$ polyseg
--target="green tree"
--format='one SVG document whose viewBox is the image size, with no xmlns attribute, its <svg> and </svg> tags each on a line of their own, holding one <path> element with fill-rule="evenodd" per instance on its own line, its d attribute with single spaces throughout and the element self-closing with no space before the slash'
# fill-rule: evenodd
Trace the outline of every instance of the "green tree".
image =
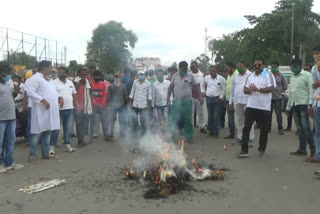
<svg viewBox="0 0 320 214">
<path fill-rule="evenodd" d="M 210 65 L 210 58 L 204 54 L 202 54 L 199 56 L 194 60 L 191 60 L 197 62 L 199 70 L 206 73 L 209 71 Z"/>
<path fill-rule="evenodd" d="M 320 41 L 320 30 L 319 26 L 320 22 L 320 15 L 316 13 L 312 12 L 313 0 L 281 0 L 276 3 L 275 9 L 270 13 L 265 13 L 258 17 L 249 15 L 245 16 L 249 22 L 254 27 L 244 29 L 229 35 L 224 35 L 222 38 L 209 41 L 209 49 L 216 57 L 216 62 L 236 61 L 240 59 L 240 58 L 246 61 L 251 65 L 255 57 L 260 56 L 265 58 L 268 64 L 275 60 L 279 61 L 282 64 L 288 64 L 292 58 L 291 53 L 291 39 L 292 3 L 295 2 L 294 13 L 294 55 L 302 59 L 303 62 L 312 60 L 312 47 Z"/>
<path fill-rule="evenodd" d="M 28 69 L 30 69 L 38 63 L 36 57 L 29 55 L 25 52 L 16 52 L 10 51 L 9 56 L 9 58 L 7 55 L 5 60 L 9 62 L 10 65 L 26 65 Z"/>
<path fill-rule="evenodd" d="M 69 71 L 75 73 L 79 70 L 79 69 L 85 67 L 81 64 L 77 64 L 79 63 L 75 60 L 71 60 L 69 63 L 68 68 Z"/>
<path fill-rule="evenodd" d="M 104 72 L 109 73 L 114 73 L 118 71 L 123 69 L 130 61 L 132 57 L 129 48 L 134 48 L 137 41 L 137 36 L 130 30 L 125 29 L 121 23 L 115 21 L 111 21 L 104 24 L 100 24 L 97 28 L 93 30 L 93 35 L 91 39 L 87 45 L 87 64 L 92 64 L 97 65 L 98 68 Z"/>
</svg>

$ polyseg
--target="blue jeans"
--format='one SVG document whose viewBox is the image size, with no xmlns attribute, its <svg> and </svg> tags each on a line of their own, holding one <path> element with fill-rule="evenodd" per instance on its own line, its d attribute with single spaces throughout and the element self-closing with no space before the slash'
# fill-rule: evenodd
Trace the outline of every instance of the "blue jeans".
<svg viewBox="0 0 320 214">
<path fill-rule="evenodd" d="M 71 130 L 72 132 L 74 117 L 74 110 L 72 109 L 68 109 L 66 110 L 60 110 L 60 120 L 63 126 L 63 132 L 64 140 L 64 144 L 70 144 Z"/>
<path fill-rule="evenodd" d="M 31 134 L 30 149 L 29 157 L 30 156 L 37 157 L 37 151 L 36 153 L 37 146 L 40 140 L 41 145 L 42 157 L 43 158 L 47 158 L 49 157 L 50 141 L 50 131 L 46 131 L 39 134 Z"/>
<path fill-rule="evenodd" d="M 278 128 L 279 131 L 283 129 L 282 122 L 282 116 L 281 109 L 282 105 L 282 101 L 281 99 L 279 100 L 272 100 L 271 105 L 271 112 L 273 112 L 273 108 L 275 110 L 276 118 L 277 118 Z M 269 118 L 271 119 L 271 123 L 269 124 L 272 124 L 272 116 Z M 291 125 L 290 126 L 291 128 Z M 270 128 L 271 130 L 271 127 Z"/>
<path fill-rule="evenodd" d="M 210 133 L 211 134 L 218 135 L 219 133 L 219 115 L 221 102 L 215 98 L 210 97 L 206 97 L 206 101 L 208 114 L 208 129 Z"/>
<path fill-rule="evenodd" d="M 316 145 L 316 152 L 314 156 L 314 158 L 320 160 L 320 107 L 313 107 L 314 116 L 315 128 L 316 135 L 315 139 Z"/>
<path fill-rule="evenodd" d="M 300 142 L 299 146 L 300 150 L 306 151 L 307 142 L 309 145 L 309 147 L 311 151 L 315 151 L 315 147 L 313 135 L 312 131 L 311 131 L 309 118 L 308 111 L 308 106 L 306 105 L 295 105 L 297 106 L 293 106 L 293 111 L 297 120 L 298 126 L 302 128 L 299 129 L 299 142 Z"/>
<path fill-rule="evenodd" d="M 13 156 L 15 144 L 15 136 L 16 120 L 2 120 L 4 121 L 0 121 L 0 167 L 4 162 L 6 166 L 8 166 L 12 165 L 14 161 Z"/>
<path fill-rule="evenodd" d="M 101 107 L 95 107 L 97 106 L 93 107 L 93 112 L 91 116 L 90 123 L 90 136 L 93 137 L 94 131 L 95 122 L 96 118 L 96 115 L 98 115 L 100 116 L 101 124 L 103 129 L 104 135 L 104 137 L 107 137 L 109 134 L 109 127 L 108 123 L 107 112 L 105 108 Z"/>
<path fill-rule="evenodd" d="M 121 137 L 125 136 L 125 135 L 127 128 L 126 119 L 125 121 L 126 115 L 126 108 L 124 107 L 112 107 L 111 105 L 109 114 L 110 120 L 109 118 L 110 128 L 110 136 L 114 136 L 114 131 L 115 123 L 117 119 L 117 113 L 119 116 L 120 134 Z"/>
<path fill-rule="evenodd" d="M 50 146 L 57 146 L 59 135 L 60 130 L 52 130 L 49 135 L 50 135 L 49 143 L 50 141 Z"/>
<path fill-rule="evenodd" d="M 230 135 L 234 137 L 235 135 L 235 125 L 234 110 L 229 110 L 231 109 L 227 108 L 228 120 L 228 124 Z M 229 101 L 226 101 L 227 106 L 229 105 Z"/>
<path fill-rule="evenodd" d="M 80 145 L 85 143 L 84 140 L 85 135 L 88 133 L 89 120 L 89 116 L 85 114 L 84 115 L 84 111 L 78 111 L 80 112 L 75 111 L 75 115 L 76 127 L 78 139 L 78 144 Z"/>
<path fill-rule="evenodd" d="M 28 143 L 30 143 L 31 137 L 30 128 L 31 130 L 31 114 L 32 108 L 30 107 L 28 107 L 27 114 L 27 120 L 26 135 L 26 139 Z"/>
</svg>

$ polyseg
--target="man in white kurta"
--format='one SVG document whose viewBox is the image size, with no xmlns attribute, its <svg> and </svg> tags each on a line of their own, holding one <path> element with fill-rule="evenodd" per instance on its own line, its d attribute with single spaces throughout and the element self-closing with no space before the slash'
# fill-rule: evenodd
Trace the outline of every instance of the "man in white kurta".
<svg viewBox="0 0 320 214">
<path fill-rule="evenodd" d="M 235 75 L 232 79 L 232 81 L 229 102 L 229 109 L 230 109 L 234 110 L 235 114 L 235 122 L 237 133 L 237 137 L 236 141 L 234 145 L 239 145 L 242 139 L 242 131 L 244 126 L 245 116 L 245 110 L 247 105 L 248 99 L 248 95 L 243 93 L 243 89 L 245 81 L 247 78 L 251 73 L 248 69 L 247 71 L 246 64 L 242 61 L 241 61 L 237 63 L 237 68 L 238 74 Z M 249 142 L 250 143 L 252 143 L 254 139 L 254 127 L 253 125 L 250 131 Z"/>
<path fill-rule="evenodd" d="M 59 108 L 58 100 L 59 98 L 58 93 L 54 84 L 50 81 L 51 65 L 51 61 L 42 61 L 39 65 L 39 72 L 35 75 L 28 81 L 27 88 L 28 96 L 32 101 L 31 124 L 31 128 L 30 157 L 30 161 L 32 162 L 36 161 L 36 148 L 39 141 L 40 140 L 42 147 L 42 158 L 49 158 L 50 134 L 51 131 L 60 129 Z"/>
</svg>

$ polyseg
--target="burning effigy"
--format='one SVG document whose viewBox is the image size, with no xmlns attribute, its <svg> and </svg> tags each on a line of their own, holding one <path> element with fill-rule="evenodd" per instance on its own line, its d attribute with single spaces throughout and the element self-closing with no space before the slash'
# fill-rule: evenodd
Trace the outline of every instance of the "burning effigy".
<svg viewBox="0 0 320 214">
<path fill-rule="evenodd" d="M 155 136 L 143 139 L 142 139 L 139 145 L 139 148 L 143 154 L 141 158 L 134 161 L 131 169 L 126 172 L 127 178 L 139 180 L 144 185 L 151 187 L 144 195 L 145 198 L 157 198 L 166 197 L 172 194 L 178 193 L 180 191 L 185 189 L 189 186 L 188 182 L 192 181 L 207 180 L 225 180 L 227 169 L 217 167 L 213 164 L 207 164 L 203 162 L 200 162 L 195 159 L 188 158 L 184 151 L 184 140 L 180 139 L 175 143 L 170 143 L 160 136 Z"/>
</svg>

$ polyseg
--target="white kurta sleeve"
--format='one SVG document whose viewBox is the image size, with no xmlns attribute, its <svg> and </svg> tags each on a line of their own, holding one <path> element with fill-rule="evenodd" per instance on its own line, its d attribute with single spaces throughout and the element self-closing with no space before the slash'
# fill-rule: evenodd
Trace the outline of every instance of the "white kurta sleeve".
<svg viewBox="0 0 320 214">
<path fill-rule="evenodd" d="M 28 82 L 27 93 L 28 97 L 34 102 L 36 103 L 40 103 L 42 99 L 44 98 L 37 93 L 38 86 L 39 88 L 39 80 L 37 78 L 33 78 Z"/>
</svg>

